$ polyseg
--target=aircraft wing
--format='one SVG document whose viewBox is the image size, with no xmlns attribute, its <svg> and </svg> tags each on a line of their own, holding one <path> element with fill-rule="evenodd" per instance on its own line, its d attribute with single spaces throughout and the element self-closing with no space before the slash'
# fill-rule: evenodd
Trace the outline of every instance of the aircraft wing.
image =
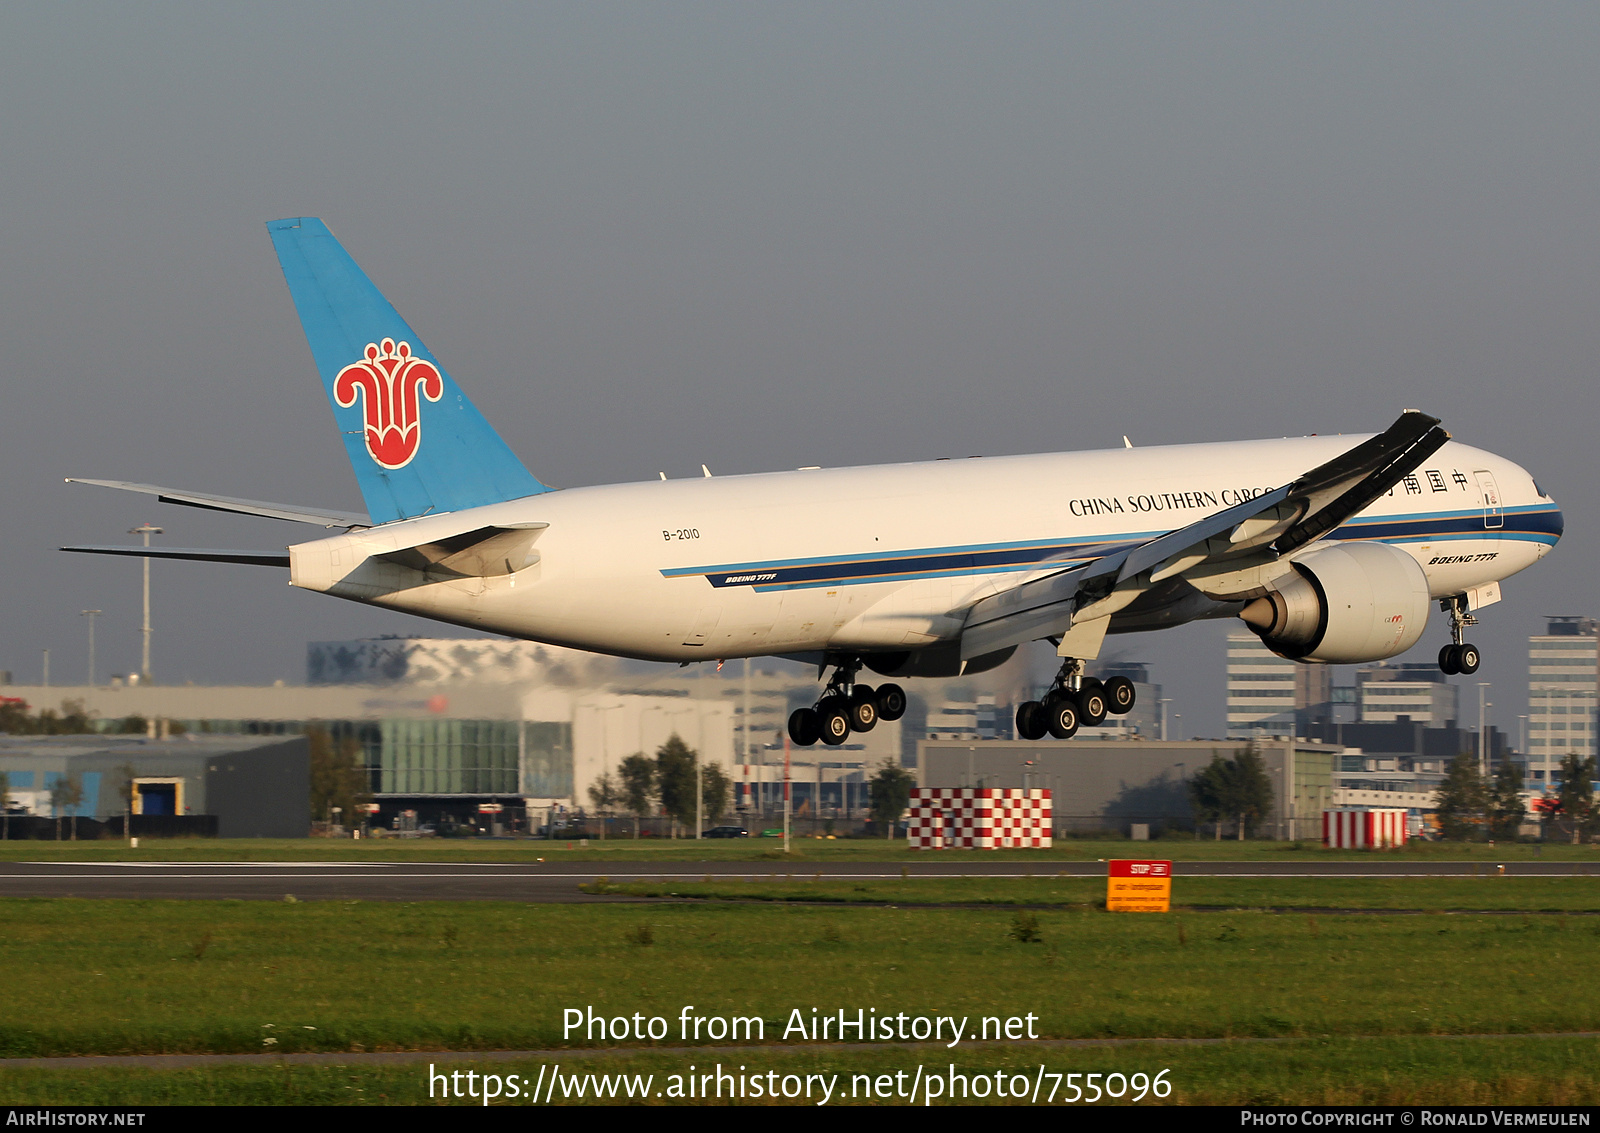
<svg viewBox="0 0 1600 1133">
<path fill-rule="evenodd" d="M 371 527 L 372 520 L 364 513 L 305 508 L 182 490 L 131 482 L 67 478 L 67 482 L 114 488 L 155 496 L 162 502 L 213 510 L 318 525 L 329 528 Z"/>
<path fill-rule="evenodd" d="M 269 552 L 247 550 L 204 549 L 132 546 L 77 545 L 61 547 L 62 551 L 135 557 L 230 563 L 288 568 L 291 560 L 287 551 Z"/>
<path fill-rule="evenodd" d="M 1389 429 L 1279 488 L 1141 544 L 1117 550 L 1093 562 L 1027 582 L 976 603 L 969 613 L 960 645 L 964 660 L 1039 638 L 1071 636 L 1075 656 L 1094 656 L 1112 614 L 1132 603 L 1155 584 L 1179 575 L 1210 597 L 1227 600 L 1258 596 L 1271 579 L 1288 570 L 1287 559 L 1375 501 L 1450 439 L 1436 418 L 1408 409 Z"/>
</svg>

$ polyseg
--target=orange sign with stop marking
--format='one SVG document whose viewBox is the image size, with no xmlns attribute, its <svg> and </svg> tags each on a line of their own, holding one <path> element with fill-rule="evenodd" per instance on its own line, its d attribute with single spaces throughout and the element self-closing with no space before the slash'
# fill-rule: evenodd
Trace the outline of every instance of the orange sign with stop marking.
<svg viewBox="0 0 1600 1133">
<path fill-rule="evenodd" d="M 1106 907 L 1109 911 L 1168 912 L 1170 908 L 1172 865 L 1171 861 L 1125 860 L 1113 860 L 1108 863 L 1108 882 Z"/>
</svg>

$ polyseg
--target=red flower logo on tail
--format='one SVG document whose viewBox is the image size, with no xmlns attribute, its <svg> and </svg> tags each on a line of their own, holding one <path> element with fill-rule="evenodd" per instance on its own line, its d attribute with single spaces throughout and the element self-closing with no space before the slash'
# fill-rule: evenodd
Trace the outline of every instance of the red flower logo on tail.
<svg viewBox="0 0 1600 1133">
<path fill-rule="evenodd" d="M 361 396 L 365 421 L 365 442 L 370 455 L 381 466 L 388 469 L 402 468 L 415 457 L 420 441 L 419 393 L 430 402 L 438 402 L 443 395 L 442 374 L 430 362 L 412 357 L 409 343 L 388 339 L 366 345 L 364 360 L 344 367 L 335 378 L 334 398 L 341 407 L 352 407 Z"/>
</svg>

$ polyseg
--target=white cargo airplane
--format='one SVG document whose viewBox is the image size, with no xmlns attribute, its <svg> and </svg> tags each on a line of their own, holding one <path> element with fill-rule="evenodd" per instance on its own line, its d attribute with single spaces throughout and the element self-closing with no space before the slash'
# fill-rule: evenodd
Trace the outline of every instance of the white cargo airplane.
<svg viewBox="0 0 1600 1133">
<path fill-rule="evenodd" d="M 267 225 L 369 511 L 367 515 L 294 507 L 116 481 L 77 481 L 143 492 L 172 503 L 345 529 L 273 552 L 86 546 L 64 550 L 288 567 L 294 586 L 513 637 L 633 658 L 683 662 L 776 654 L 834 669 L 817 706 L 795 712 L 788 725 L 795 742 L 836 744 L 904 711 L 903 689 L 856 683 L 862 667 L 891 678 L 980 672 L 1003 663 L 1021 643 L 1048 638 L 1063 661 L 1049 694 L 1017 711 L 1019 735 L 1064 737 L 1134 705 L 1132 684 L 1084 676 L 1107 634 L 1164 628 L 1203 618 L 1240 616 L 1279 655 L 1310 663 L 1363 663 L 1402 654 L 1420 640 L 1433 600 L 1449 615 L 1453 640 L 1438 656 L 1445 673 L 1475 672 L 1480 654 L 1462 635 L 1475 610 L 1500 599 L 1499 582 L 1539 560 L 1562 535 L 1561 511 L 1521 466 L 1451 440 L 1434 418 L 1409 410 L 1378 436 L 1329 436 L 779 472 L 554 490 L 535 480 L 319 220 L 299 217 Z"/>
</svg>

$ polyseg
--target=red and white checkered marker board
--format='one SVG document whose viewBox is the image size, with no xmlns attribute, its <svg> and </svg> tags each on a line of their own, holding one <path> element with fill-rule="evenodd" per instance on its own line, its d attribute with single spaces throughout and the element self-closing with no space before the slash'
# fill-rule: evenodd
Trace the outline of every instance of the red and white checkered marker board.
<svg viewBox="0 0 1600 1133">
<path fill-rule="evenodd" d="M 1323 812 L 1323 842 L 1327 848 L 1381 849 L 1404 846 L 1407 839 L 1407 811 L 1403 809 L 1373 809 L 1369 810 L 1328 810 Z"/>
<path fill-rule="evenodd" d="M 911 794 L 907 840 L 912 849 L 971 848 L 1049 848 L 1052 844 L 1052 816 L 1051 791 L 1042 789 L 957 788 L 915 788 Z"/>
</svg>

